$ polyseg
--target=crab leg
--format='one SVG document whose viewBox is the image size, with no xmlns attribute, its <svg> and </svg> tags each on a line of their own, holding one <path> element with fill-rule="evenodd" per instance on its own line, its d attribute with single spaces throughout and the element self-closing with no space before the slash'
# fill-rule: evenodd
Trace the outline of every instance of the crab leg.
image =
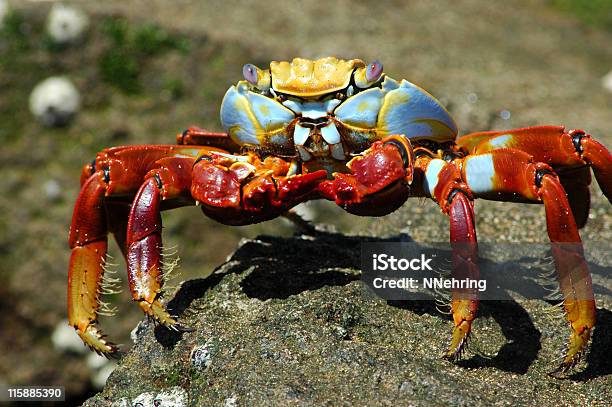
<svg viewBox="0 0 612 407">
<path fill-rule="evenodd" d="M 74 327 L 81 338 L 91 349 L 99 353 L 115 353 L 117 349 L 116 345 L 106 341 L 103 334 L 96 326 L 100 295 L 107 249 L 107 221 L 104 206 L 104 199 L 107 188 L 107 182 L 103 171 L 97 171 L 84 184 L 79 195 L 74 209 L 73 220 L 70 232 L 69 243 L 72 250 L 69 269 L 68 290 L 68 314 L 69 324 Z"/>
<path fill-rule="evenodd" d="M 158 167 L 148 172 L 134 199 L 129 217 L 126 242 L 128 247 L 127 257 L 129 285 L 134 299 L 146 314 L 170 328 L 184 330 L 168 312 L 159 300 L 164 281 L 162 265 L 162 221 L 160 213 L 164 202 L 171 202 L 173 207 L 201 203 L 205 213 L 217 220 L 232 224 L 256 223 L 278 215 L 304 199 L 326 175 L 324 171 L 300 176 L 285 177 L 289 165 L 281 160 L 272 158 L 261 163 L 255 155 L 234 155 L 204 150 L 198 157 L 169 157 L 157 161 Z"/>
<path fill-rule="evenodd" d="M 394 135 L 375 143 L 360 156 L 347 163 L 352 172 L 348 174 L 334 174 L 334 179 L 321 183 L 319 188 L 323 197 L 334 201 L 351 213 L 373 215 L 387 214 L 395 208 L 389 205 L 401 205 L 409 194 L 430 196 L 439 204 L 445 214 L 449 214 L 451 225 L 450 237 L 453 251 L 453 276 L 457 278 L 478 278 L 479 272 L 476 265 L 477 257 L 477 245 L 470 191 L 456 167 L 442 160 L 420 157 L 416 161 L 410 143 L 405 137 Z M 469 335 L 472 322 L 476 314 L 478 303 L 477 293 L 472 290 L 453 290 L 452 311 L 455 324 L 451 344 L 445 356 L 453 359 L 458 357 Z M 408 184 L 412 183 L 413 175 L 417 181 L 409 189 Z"/>
<path fill-rule="evenodd" d="M 561 183 L 551 167 L 546 164 L 534 161 L 532 156 L 522 151 L 510 149 L 503 149 L 470 156 L 462 160 L 462 174 L 475 196 L 495 200 L 511 200 L 516 195 L 532 202 L 542 202 L 545 208 L 548 234 L 552 245 L 552 252 L 560 286 L 564 299 L 564 307 L 571 329 L 568 348 L 563 360 L 557 372 L 565 372 L 578 362 L 586 346 L 595 323 L 595 304 L 590 273 L 584 257 L 581 241 L 576 223 Z"/>
<path fill-rule="evenodd" d="M 471 191 L 462 178 L 458 169 L 452 164 L 440 159 L 435 159 L 425 156 L 420 156 L 416 162 L 416 172 L 422 175 L 422 192 L 437 202 L 443 212 L 449 216 L 450 222 L 450 238 L 452 251 L 453 277 L 459 279 L 469 278 L 478 279 L 480 274 L 477 264 L 478 250 Z M 459 358 L 471 331 L 472 322 L 476 316 L 479 300 L 477 290 L 463 289 L 452 289 L 451 311 L 453 316 L 454 326 L 450 345 L 445 354 L 446 358 L 454 360 Z"/>
<path fill-rule="evenodd" d="M 148 172 L 142 185 L 136 194 L 130 212 L 126 238 L 129 288 L 134 299 L 145 313 L 166 326 L 180 329 L 176 321 L 166 310 L 159 300 L 164 280 L 162 269 L 162 243 L 161 234 L 162 230 L 161 209 L 161 200 L 174 200 L 173 207 L 187 205 L 196 203 L 190 198 L 189 190 L 191 183 L 191 171 L 195 158 L 187 157 L 169 157 L 157 161 L 159 167 Z"/>
<path fill-rule="evenodd" d="M 510 148 L 523 151 L 533 156 L 534 161 L 546 163 L 556 169 L 563 168 L 569 168 L 588 165 L 592 168 L 599 185 L 607 198 L 612 202 L 612 155 L 603 145 L 581 130 L 573 130 L 567 131 L 561 126 L 537 126 L 504 131 L 495 131 L 469 134 L 461 137 L 457 140 L 457 145 L 465 149 L 471 154 L 479 154 L 502 148 Z M 559 176 L 563 179 L 563 173 L 559 171 Z"/>
<path fill-rule="evenodd" d="M 127 254 L 126 236 L 127 220 L 131 200 L 149 169 L 155 167 L 157 161 L 164 157 L 176 155 L 195 157 L 199 151 L 215 149 L 199 147 L 192 148 L 173 146 L 141 146 L 137 147 L 120 147 L 106 150 L 99 154 L 94 162 L 85 166 L 81 178 L 82 187 L 74 209 L 70 233 L 69 243 L 72 250 L 68 278 L 68 310 L 69 324 L 74 327 L 86 345 L 99 353 L 112 354 L 118 350 L 117 346 L 105 340 L 102 332 L 97 327 L 97 321 L 100 308 L 100 297 L 103 290 L 104 267 L 106 260 L 108 231 L 113 233 L 123 253 Z"/>
<path fill-rule="evenodd" d="M 231 139 L 227 133 L 216 132 L 212 132 L 196 127 L 191 127 L 177 135 L 177 144 L 182 145 L 191 145 L 212 146 L 225 149 L 229 152 L 237 152 L 240 150 L 240 146 Z"/>
</svg>

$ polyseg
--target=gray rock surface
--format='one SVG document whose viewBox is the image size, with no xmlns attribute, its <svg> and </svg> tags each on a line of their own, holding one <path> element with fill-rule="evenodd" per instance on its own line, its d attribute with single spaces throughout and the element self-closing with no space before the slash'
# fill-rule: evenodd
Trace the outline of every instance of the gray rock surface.
<svg viewBox="0 0 612 407">
<path fill-rule="evenodd" d="M 437 312 L 434 301 L 390 302 L 376 298 L 365 291 L 359 276 L 361 243 L 373 239 L 322 233 L 314 237 L 275 238 L 264 236 L 244 242 L 228 261 L 207 278 L 186 281 L 168 304 L 183 323 L 194 328 L 194 332 L 180 334 L 149 323 L 143 323 L 134 348 L 125 356 L 109 379 L 105 390 L 86 402 L 85 406 L 105 406 L 113 402 L 130 403 L 166 391 L 183 392 L 182 401 L 194 406 L 321 405 L 603 405 L 610 400 L 612 366 L 609 355 L 612 339 L 612 314 L 609 304 L 599 304 L 598 316 L 599 328 L 595 331 L 591 351 L 584 362 L 566 379 L 551 378 L 546 374 L 555 367 L 568 332 L 562 317 L 550 318 L 551 305 L 543 301 L 511 298 L 505 302 L 482 302 L 470 350 L 461 362 L 453 364 L 440 358 L 447 344 L 451 326 L 450 317 Z"/>
</svg>

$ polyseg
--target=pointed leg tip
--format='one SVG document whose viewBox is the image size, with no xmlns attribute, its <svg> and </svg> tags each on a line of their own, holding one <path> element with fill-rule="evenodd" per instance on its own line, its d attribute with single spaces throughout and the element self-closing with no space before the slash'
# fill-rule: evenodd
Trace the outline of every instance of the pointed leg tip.
<svg viewBox="0 0 612 407">
<path fill-rule="evenodd" d="M 150 304 L 145 301 L 142 301 L 138 303 L 148 317 L 152 319 L 157 324 L 159 324 L 171 330 L 182 333 L 189 332 L 195 332 L 194 328 L 183 325 L 176 321 L 177 316 L 170 315 L 164 306 L 158 301 L 156 300 Z"/>
<path fill-rule="evenodd" d="M 449 349 L 441 356 L 441 358 L 450 362 L 454 363 L 459 359 L 458 352 L 453 350 Z"/>
<path fill-rule="evenodd" d="M 570 355 L 566 354 L 557 369 L 553 371 L 548 373 L 549 376 L 559 379 L 567 378 L 568 373 L 578 365 L 587 351 L 583 348 L 577 352 Z"/>
<path fill-rule="evenodd" d="M 458 362 L 462 357 L 467 347 L 469 336 L 470 338 L 471 326 L 471 321 L 464 320 L 462 323 L 454 327 L 453 329 L 451 342 L 449 347 L 442 357 L 454 363 Z"/>
<path fill-rule="evenodd" d="M 565 378 L 570 371 L 577 365 L 578 365 L 588 351 L 588 345 L 591 335 L 592 328 L 586 328 L 579 332 L 573 331 L 570 339 L 569 346 L 562 361 L 557 369 L 549 373 L 549 376 L 557 378 Z"/>
<path fill-rule="evenodd" d="M 576 358 L 569 360 L 564 360 L 555 370 L 548 373 L 548 376 L 558 379 L 562 379 L 567 378 L 567 374 L 571 371 L 578 362 Z"/>
<path fill-rule="evenodd" d="M 558 368 L 553 371 L 547 373 L 548 376 L 557 379 L 561 379 L 565 378 L 565 373 L 566 375 L 567 368 L 562 365 L 564 364 L 561 364 Z"/>
<path fill-rule="evenodd" d="M 443 355 L 441 358 L 453 363 L 460 361 L 466 348 L 465 347 L 466 342 L 465 340 L 454 346 L 453 343 Z"/>
<path fill-rule="evenodd" d="M 90 346 L 91 349 L 95 351 L 98 355 L 103 356 L 108 359 L 111 360 L 118 360 L 122 358 L 125 354 L 125 352 L 120 349 L 119 346 L 111 343 L 107 343 L 107 350 L 102 350 L 94 348 Z"/>
<path fill-rule="evenodd" d="M 109 358 L 119 358 L 122 352 L 120 351 L 119 346 L 106 340 L 106 336 L 98 328 L 93 325 L 89 325 L 86 329 L 82 330 L 75 328 L 77 333 L 81 338 L 85 345 L 100 355 Z"/>
</svg>

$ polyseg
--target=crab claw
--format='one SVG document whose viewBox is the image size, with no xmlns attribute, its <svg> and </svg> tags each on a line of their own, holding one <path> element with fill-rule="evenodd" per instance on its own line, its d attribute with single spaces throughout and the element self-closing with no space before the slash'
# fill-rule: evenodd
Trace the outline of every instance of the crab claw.
<svg viewBox="0 0 612 407">
<path fill-rule="evenodd" d="M 412 149 L 407 139 L 401 136 L 389 136 L 383 140 L 376 142 L 360 156 L 354 158 L 347 165 L 352 172 L 348 174 L 334 173 L 334 179 L 322 183 L 319 189 L 321 193 L 326 199 L 333 200 L 340 205 L 359 204 L 373 195 L 383 191 L 399 181 L 409 185 L 412 181 L 413 167 L 413 156 Z"/>
<path fill-rule="evenodd" d="M 242 224 L 255 218 L 261 221 L 269 219 L 279 215 L 299 203 L 307 199 L 310 195 L 318 192 L 318 186 L 327 176 L 327 172 L 323 170 L 305 174 L 288 176 L 281 174 L 286 173 L 284 166 L 282 173 L 278 163 L 269 161 L 250 163 L 242 161 L 228 162 L 226 158 L 210 157 L 212 158 L 198 161 L 194 167 L 191 189 L 191 193 L 194 199 L 202 204 L 202 210 L 209 216 L 223 223 L 230 224 Z"/>
<path fill-rule="evenodd" d="M 276 178 L 276 183 L 277 199 L 281 202 L 301 202 L 309 195 L 315 191 L 321 181 L 325 180 L 327 177 L 327 173 L 324 169 L 310 173 L 285 177 Z"/>
<path fill-rule="evenodd" d="M 276 177 L 270 172 L 265 172 L 255 177 L 242 186 L 242 205 L 244 209 L 254 211 L 259 211 L 269 207 L 283 208 L 283 211 L 306 199 L 307 196 L 315 191 L 319 183 L 326 178 L 327 172 L 323 170 L 313 172 L 301 175 Z"/>
</svg>

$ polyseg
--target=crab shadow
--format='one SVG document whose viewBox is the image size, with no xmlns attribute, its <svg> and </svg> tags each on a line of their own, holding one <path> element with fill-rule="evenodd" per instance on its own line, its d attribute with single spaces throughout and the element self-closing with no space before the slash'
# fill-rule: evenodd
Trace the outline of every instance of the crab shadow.
<svg viewBox="0 0 612 407">
<path fill-rule="evenodd" d="M 413 242 L 407 235 L 385 238 L 350 236 L 335 233 L 319 232 L 312 236 L 296 236 L 288 238 L 267 236 L 260 236 L 241 245 L 227 262 L 209 277 L 184 282 L 168 305 L 171 314 L 181 316 L 193 302 L 205 296 L 206 292 L 219 284 L 228 274 L 245 274 L 239 284 L 245 296 L 262 300 L 273 299 L 283 299 L 307 291 L 316 290 L 326 286 L 343 286 L 360 279 L 362 243 L 384 243 Z M 469 368 L 493 367 L 506 372 L 524 374 L 536 359 L 541 347 L 541 335 L 526 310 L 507 293 L 502 289 L 494 294 L 499 301 L 481 301 L 478 313 L 478 317 L 491 317 L 499 325 L 506 341 L 492 358 L 477 353 L 470 358 L 457 362 L 458 366 Z M 590 352 L 587 357 L 587 368 L 569 377 L 574 380 L 581 381 L 612 373 L 612 363 L 606 354 L 606 350 L 612 348 L 612 311 L 605 309 L 597 309 L 597 327 L 594 332 Z M 512 267 L 512 280 L 521 281 L 531 295 L 541 289 L 533 284 L 533 270 L 523 264 L 539 260 L 525 257 L 510 264 L 501 262 L 485 264 L 485 269 L 501 270 Z M 434 296 L 416 301 L 387 301 L 388 305 L 420 314 L 428 314 L 451 321 L 451 317 L 438 311 Z M 170 330 L 158 325 L 155 329 L 156 338 L 163 347 L 172 348 L 181 338 L 183 333 Z M 589 264 L 593 274 L 610 272 L 595 264 Z M 610 294 L 608 289 L 594 284 L 595 291 Z M 539 293 L 544 297 L 546 293 Z"/>
</svg>

